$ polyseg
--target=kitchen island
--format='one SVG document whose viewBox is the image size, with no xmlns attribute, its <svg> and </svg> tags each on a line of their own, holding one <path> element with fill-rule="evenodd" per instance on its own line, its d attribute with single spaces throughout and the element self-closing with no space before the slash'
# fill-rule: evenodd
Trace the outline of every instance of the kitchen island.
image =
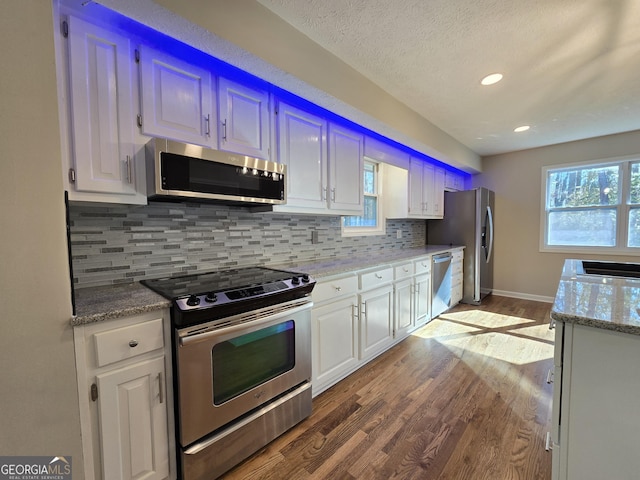
<svg viewBox="0 0 640 480">
<path fill-rule="evenodd" d="M 586 273 L 581 260 L 566 260 L 551 313 L 552 326 L 556 325 L 554 368 L 548 379 L 554 382 L 552 431 L 547 443 L 553 451 L 553 480 L 598 480 L 606 478 L 621 480 L 638 478 L 640 463 L 636 442 L 640 428 L 640 417 L 637 406 L 640 395 L 640 278 Z"/>
</svg>

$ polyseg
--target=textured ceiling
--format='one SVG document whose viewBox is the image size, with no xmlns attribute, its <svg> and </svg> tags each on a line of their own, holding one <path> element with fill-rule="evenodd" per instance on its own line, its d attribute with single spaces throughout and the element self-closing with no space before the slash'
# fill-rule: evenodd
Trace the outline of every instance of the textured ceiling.
<svg viewBox="0 0 640 480">
<path fill-rule="evenodd" d="M 487 155 L 640 129 L 640 0 L 257 0 L 263 5 L 367 77 L 396 98 L 480 155 Z M 505 78 L 495 86 L 482 87 L 479 82 L 483 76 L 500 71 Z M 532 126 L 529 131 L 517 134 L 512 129 L 524 124 Z"/>
</svg>

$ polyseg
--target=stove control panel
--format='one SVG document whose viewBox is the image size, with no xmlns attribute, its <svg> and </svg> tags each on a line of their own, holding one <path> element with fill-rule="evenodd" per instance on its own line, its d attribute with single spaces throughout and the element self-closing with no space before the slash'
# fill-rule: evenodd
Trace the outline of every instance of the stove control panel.
<svg viewBox="0 0 640 480">
<path fill-rule="evenodd" d="M 209 292 L 205 294 L 191 295 L 179 298 L 175 300 L 176 306 L 182 311 L 211 308 L 225 305 L 241 301 L 272 295 L 289 290 L 303 287 L 314 281 L 308 274 L 301 274 L 288 279 L 265 284 L 220 292 Z"/>
</svg>

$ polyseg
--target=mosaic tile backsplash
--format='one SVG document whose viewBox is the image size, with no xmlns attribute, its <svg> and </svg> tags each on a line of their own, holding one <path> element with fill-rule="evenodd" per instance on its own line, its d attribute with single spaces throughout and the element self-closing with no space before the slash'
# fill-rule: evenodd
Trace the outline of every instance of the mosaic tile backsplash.
<svg viewBox="0 0 640 480">
<path fill-rule="evenodd" d="M 383 250 L 417 247 L 426 244 L 426 222 L 422 220 L 387 220 L 386 235 L 354 237 L 341 237 L 340 217 L 265 213 L 253 213 L 248 208 L 221 205 L 153 202 L 146 206 L 77 204 L 70 206 L 71 241 L 74 282 L 76 288 L 135 282 L 141 279 L 216 269 L 260 265 L 274 265 L 379 253 Z M 318 243 L 312 243 L 312 234 L 317 231 Z M 401 239 L 397 238 L 397 230 L 401 230 Z"/>
</svg>

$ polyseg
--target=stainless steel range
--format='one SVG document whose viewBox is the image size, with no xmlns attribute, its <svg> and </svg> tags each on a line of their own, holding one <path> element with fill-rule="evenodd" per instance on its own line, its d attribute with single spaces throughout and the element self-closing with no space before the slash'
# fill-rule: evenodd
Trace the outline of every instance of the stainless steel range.
<svg viewBox="0 0 640 480">
<path fill-rule="evenodd" d="M 254 267 L 143 281 L 145 285 L 173 301 L 172 314 L 174 361 L 174 383 L 180 476 L 185 480 L 209 480 L 219 476 L 311 414 L 311 292 L 316 282 L 309 275 L 280 270 Z"/>
</svg>

